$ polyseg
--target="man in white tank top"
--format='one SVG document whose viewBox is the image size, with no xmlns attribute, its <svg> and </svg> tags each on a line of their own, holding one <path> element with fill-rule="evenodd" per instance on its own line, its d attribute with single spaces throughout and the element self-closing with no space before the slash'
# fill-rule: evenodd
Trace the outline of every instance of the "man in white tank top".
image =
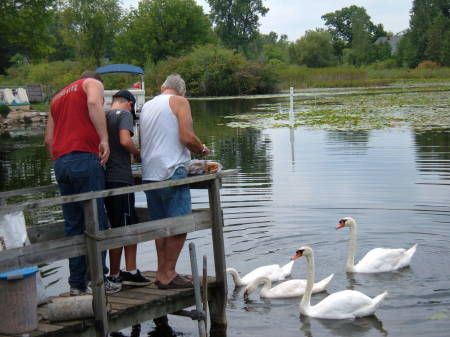
<svg viewBox="0 0 450 337">
<path fill-rule="evenodd" d="M 190 106 L 188 100 L 184 97 L 186 89 L 184 80 L 177 73 L 168 76 L 162 86 L 160 95 L 145 103 L 140 115 L 140 124 L 142 171 L 142 177 L 143 183 L 173 179 L 185 178 L 187 174 L 187 166 L 191 158 L 190 153 L 192 152 L 202 157 L 209 156 L 209 149 L 194 133 Z M 182 288 L 192 287 L 192 281 L 177 274 L 175 270 L 177 260 L 186 239 L 187 233 L 155 240 L 158 262 L 155 284 L 161 289 Z M 151 221 L 169 217 L 184 215 L 192 213 L 190 190 L 188 185 L 146 191 L 147 202 Z"/>
</svg>

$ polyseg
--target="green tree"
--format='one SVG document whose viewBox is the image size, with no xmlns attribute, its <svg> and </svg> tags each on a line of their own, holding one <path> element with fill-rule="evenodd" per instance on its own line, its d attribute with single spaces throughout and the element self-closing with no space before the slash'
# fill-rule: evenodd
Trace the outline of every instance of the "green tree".
<svg viewBox="0 0 450 337">
<path fill-rule="evenodd" d="M 260 62 L 283 63 L 287 63 L 289 60 L 289 42 L 287 39 L 287 35 L 283 34 L 279 36 L 273 31 L 268 34 L 264 34 L 258 33 L 256 38 L 247 46 L 247 57 L 251 59 L 259 60 Z"/>
<path fill-rule="evenodd" d="M 226 47 L 247 53 L 247 48 L 251 41 L 253 41 L 258 37 L 259 15 L 263 16 L 267 13 L 269 9 L 263 6 L 262 0 L 207 0 L 210 7 L 210 18 L 215 26 L 215 30 L 223 43 Z"/>
<path fill-rule="evenodd" d="M 353 27 L 355 25 L 364 29 L 364 34 L 367 34 L 369 39 L 372 43 L 376 41 L 377 38 L 386 35 L 382 24 L 375 25 L 371 20 L 364 7 L 359 7 L 353 4 L 352 6 L 343 8 L 334 12 L 323 15 L 322 18 L 324 20 L 327 27 L 333 38 L 333 43 L 336 55 L 341 56 L 344 48 L 348 48 L 352 47 L 352 44 L 355 37 L 354 35 L 358 30 Z"/>
<path fill-rule="evenodd" d="M 434 20 L 427 32 L 427 42 L 425 52 L 425 57 L 427 60 L 431 60 L 444 65 L 450 65 L 446 56 L 450 52 L 449 48 L 450 20 L 441 14 L 439 14 Z"/>
<path fill-rule="evenodd" d="M 178 58 L 169 58 L 160 62 L 154 66 L 146 67 L 146 78 L 147 88 L 151 90 L 155 93 L 158 92 L 161 84 L 167 75 L 174 72 L 180 73 L 186 81 L 189 96 L 213 96 L 236 95 L 253 94 L 273 92 L 275 86 L 277 82 L 275 76 L 270 67 L 254 61 L 247 60 L 243 55 L 217 45 L 204 45 L 196 48 L 190 53 Z"/>
<path fill-rule="evenodd" d="M 332 37 L 330 33 L 322 29 L 317 29 L 315 30 L 310 30 L 306 31 L 305 35 L 292 44 L 289 49 L 291 62 L 316 68 L 321 67 L 333 66 L 338 62 L 334 53 L 332 42 Z"/>
<path fill-rule="evenodd" d="M 371 41 L 369 20 L 365 17 L 361 15 L 354 15 L 352 18 L 352 39 L 351 48 L 346 51 L 344 61 L 345 63 L 357 66 L 368 64 L 374 61 L 373 45 Z"/>
<path fill-rule="evenodd" d="M 101 63 L 101 59 L 112 55 L 113 42 L 119 29 L 119 21 L 121 16 L 122 10 L 117 0 L 98 0 L 94 1 L 88 0 L 62 0 L 62 11 L 64 30 L 63 35 L 68 44 L 73 46 L 79 56 L 83 57 L 92 58 L 98 67 Z"/>
<path fill-rule="evenodd" d="M 211 40 L 211 28 L 210 23 L 201 6 L 197 5 L 194 0 L 141 0 L 137 9 L 132 10 L 123 24 L 124 28 L 117 38 L 115 50 L 115 60 L 137 64 L 143 66 L 148 62 L 155 63 L 170 56 L 178 56 L 191 51 L 194 46 L 203 44 Z"/>
<path fill-rule="evenodd" d="M 54 1 L 50 0 L 24 0 L 20 1 L 12 0 L 2 0 L 0 3 L 0 11 L 1 15 L 0 24 L 0 73 L 3 73 L 10 64 L 10 58 L 18 53 L 22 54 L 29 60 L 35 60 L 44 57 L 51 52 L 50 43 L 51 36 L 48 33 L 48 24 L 52 20 Z"/>
<path fill-rule="evenodd" d="M 415 66 L 422 61 L 429 57 L 438 62 L 446 64 L 444 55 L 450 53 L 447 48 L 449 47 L 448 39 L 445 40 L 450 29 L 450 5 L 448 0 L 414 0 L 411 12 L 410 26 L 408 36 L 415 51 L 414 61 L 410 66 Z"/>
<path fill-rule="evenodd" d="M 408 29 L 405 34 L 401 38 L 398 44 L 397 52 L 395 58 L 397 65 L 403 67 L 413 67 L 417 65 L 416 58 L 416 51 L 415 47 L 412 42 L 411 37 L 410 31 Z"/>
</svg>

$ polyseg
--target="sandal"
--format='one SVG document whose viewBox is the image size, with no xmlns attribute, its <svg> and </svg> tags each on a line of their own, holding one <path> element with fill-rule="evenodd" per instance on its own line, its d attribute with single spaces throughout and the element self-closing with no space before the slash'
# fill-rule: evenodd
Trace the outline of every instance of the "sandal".
<svg viewBox="0 0 450 337">
<path fill-rule="evenodd" d="M 173 280 L 168 284 L 164 284 L 159 281 L 155 281 L 155 286 L 156 284 L 159 289 L 176 289 L 189 288 L 193 288 L 193 282 L 177 274 Z"/>
</svg>

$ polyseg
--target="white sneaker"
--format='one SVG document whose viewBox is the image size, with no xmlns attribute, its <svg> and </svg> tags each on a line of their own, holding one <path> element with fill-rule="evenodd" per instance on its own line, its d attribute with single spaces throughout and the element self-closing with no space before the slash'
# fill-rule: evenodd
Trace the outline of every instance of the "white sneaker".
<svg viewBox="0 0 450 337">
<path fill-rule="evenodd" d="M 87 293 L 87 289 L 84 291 L 77 288 L 70 288 L 70 290 L 69 295 L 72 296 L 79 296 L 86 295 Z"/>
<path fill-rule="evenodd" d="M 115 283 L 105 278 L 104 281 L 105 294 L 111 294 L 119 292 L 122 288 L 122 284 L 120 283 Z M 92 291 L 91 282 L 89 282 L 87 287 L 86 289 L 86 293 L 88 294 L 92 294 Z"/>
<path fill-rule="evenodd" d="M 104 282 L 105 292 L 108 294 L 112 294 L 121 291 L 122 287 L 122 284 L 113 282 L 105 278 Z"/>
</svg>

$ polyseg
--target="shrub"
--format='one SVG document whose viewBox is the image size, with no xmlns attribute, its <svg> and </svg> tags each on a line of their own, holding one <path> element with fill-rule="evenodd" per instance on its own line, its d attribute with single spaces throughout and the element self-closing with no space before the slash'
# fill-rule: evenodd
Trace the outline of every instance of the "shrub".
<svg viewBox="0 0 450 337">
<path fill-rule="evenodd" d="M 185 80 L 189 96 L 217 96 L 236 95 L 257 94 L 274 92 L 276 83 L 275 76 L 270 66 L 260 64 L 254 61 L 250 61 L 232 51 L 216 46 L 208 45 L 197 48 L 188 55 L 178 58 L 170 58 L 155 65 L 148 65 L 146 68 L 146 83 L 150 93 L 156 94 L 167 75 L 174 72 L 180 73 Z"/>
<path fill-rule="evenodd" d="M 435 69 L 440 67 L 441 66 L 437 63 L 433 61 L 427 60 L 420 62 L 417 67 L 418 70 L 431 69 Z"/>
<path fill-rule="evenodd" d="M 6 104 L 0 104 L 0 115 L 4 118 L 6 118 L 11 110 Z"/>
</svg>

